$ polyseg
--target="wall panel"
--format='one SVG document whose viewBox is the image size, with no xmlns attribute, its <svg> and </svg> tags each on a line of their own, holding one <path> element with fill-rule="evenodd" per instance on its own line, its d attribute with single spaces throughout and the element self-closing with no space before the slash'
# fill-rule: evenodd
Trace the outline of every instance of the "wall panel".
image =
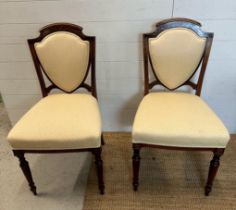
<svg viewBox="0 0 236 210">
<path fill-rule="evenodd" d="M 126 131 L 130 130 L 137 107 L 142 97 L 143 89 L 142 33 L 152 31 L 156 22 L 164 18 L 169 18 L 173 15 L 198 19 L 202 23 L 205 30 L 216 32 L 208 70 L 203 88 L 203 97 L 224 121 L 231 132 L 236 132 L 236 78 L 235 73 L 236 55 L 234 51 L 236 47 L 236 30 L 234 26 L 236 22 L 236 2 L 232 0 L 226 2 L 218 0 L 213 1 L 175 0 L 61 0 L 0 0 L 0 89 L 11 120 L 13 124 L 34 104 L 41 98 L 40 90 L 26 40 L 38 36 L 38 30 L 43 26 L 50 23 L 62 21 L 82 25 L 86 34 L 97 36 L 97 81 L 98 95 L 103 118 L 103 130 L 108 131 Z"/>
</svg>

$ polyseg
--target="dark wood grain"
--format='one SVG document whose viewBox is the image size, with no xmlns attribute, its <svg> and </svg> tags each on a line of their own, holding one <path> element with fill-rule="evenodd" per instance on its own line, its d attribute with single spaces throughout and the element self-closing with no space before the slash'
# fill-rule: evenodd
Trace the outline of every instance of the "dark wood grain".
<svg viewBox="0 0 236 210">
<path fill-rule="evenodd" d="M 137 144 L 133 144 L 133 158 L 132 156 L 133 162 L 133 190 L 136 191 L 138 190 L 139 180 L 139 175 L 140 161 L 141 157 L 140 159 L 140 152 L 141 146 Z"/>
<path fill-rule="evenodd" d="M 103 162 L 101 156 L 101 148 L 95 148 L 97 149 L 93 149 L 93 153 L 95 157 L 95 162 L 97 170 L 98 183 L 100 192 L 100 194 L 104 194 L 105 186 L 104 187 L 103 172 Z"/>
<path fill-rule="evenodd" d="M 208 179 L 207 183 L 205 187 L 205 195 L 208 196 L 212 189 L 213 182 L 216 175 L 219 167 L 220 165 L 220 158 L 223 154 L 224 153 L 224 149 L 215 149 L 214 151 L 214 155 L 212 161 L 211 159 L 209 170 Z"/>
<path fill-rule="evenodd" d="M 17 157 L 18 157 L 22 171 L 26 178 L 28 182 L 30 189 L 34 195 L 37 195 L 36 188 L 36 187 L 33 180 L 31 172 L 29 165 L 24 156 L 24 151 L 21 151 L 13 150 L 14 155 Z"/>
</svg>

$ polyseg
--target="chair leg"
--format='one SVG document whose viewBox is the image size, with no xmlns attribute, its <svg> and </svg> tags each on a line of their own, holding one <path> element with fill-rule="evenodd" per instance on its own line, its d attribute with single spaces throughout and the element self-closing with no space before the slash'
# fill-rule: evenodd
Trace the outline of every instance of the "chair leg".
<svg viewBox="0 0 236 210">
<path fill-rule="evenodd" d="M 105 135 L 101 134 L 101 144 L 104 145 L 105 145 L 104 136 Z"/>
<path fill-rule="evenodd" d="M 101 156 L 101 150 L 103 149 L 99 148 L 95 148 L 97 149 L 93 149 L 93 153 L 95 157 L 95 162 L 97 170 L 98 182 L 98 183 L 100 194 L 104 194 L 104 189 L 105 189 L 103 177 L 103 162 Z"/>
<path fill-rule="evenodd" d="M 205 195 L 208 196 L 212 189 L 213 182 L 217 172 L 220 165 L 220 158 L 223 154 L 224 153 L 224 149 L 215 149 L 214 151 L 214 155 L 212 161 L 211 159 L 209 170 L 207 183 L 205 187 Z"/>
<path fill-rule="evenodd" d="M 37 195 L 36 188 L 36 187 L 33 180 L 29 165 L 27 161 L 24 156 L 24 152 L 23 151 L 13 150 L 14 155 L 19 158 L 20 166 L 28 182 L 30 189 L 34 195 Z"/>
<path fill-rule="evenodd" d="M 139 176 L 140 160 L 140 151 L 141 147 L 138 145 L 133 144 L 133 158 L 132 156 L 133 162 L 133 190 L 136 191 L 138 190 L 139 182 Z"/>
</svg>

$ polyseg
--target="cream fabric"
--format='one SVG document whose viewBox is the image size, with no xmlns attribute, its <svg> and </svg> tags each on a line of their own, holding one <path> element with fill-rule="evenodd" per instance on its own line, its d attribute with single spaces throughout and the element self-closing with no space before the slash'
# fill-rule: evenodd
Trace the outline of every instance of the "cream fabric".
<svg viewBox="0 0 236 210">
<path fill-rule="evenodd" d="M 26 113 L 12 129 L 8 135 L 8 139 L 11 145 L 15 149 L 27 149 L 44 150 L 63 149 L 90 148 L 99 147 L 101 143 L 100 136 L 101 138 L 101 120 L 97 101 L 93 96 L 86 94 L 54 94 L 46 97 L 42 99 Z"/>
<path fill-rule="evenodd" d="M 220 120 L 215 114 L 201 98 L 192 94 L 182 93 L 177 93 L 159 92 L 157 93 L 151 93 L 145 96 L 140 105 L 136 114 L 134 122 L 132 135 L 133 139 L 133 143 L 140 143 L 156 145 L 180 147 L 185 147 L 218 148 L 225 148 L 230 138 L 228 131 Z"/>
<path fill-rule="evenodd" d="M 173 89 L 184 83 L 193 73 L 200 61 L 204 51 L 206 39 L 198 36 L 195 33 L 188 29 L 180 28 L 173 29 L 169 29 L 159 34 L 157 37 L 149 39 L 149 47 L 150 55 L 154 70 L 156 74 L 159 79 L 164 85 L 170 89 Z"/>
<path fill-rule="evenodd" d="M 80 85 L 85 76 L 88 65 L 89 57 L 89 42 L 83 40 L 78 36 L 72 33 L 68 32 L 56 32 L 51 34 L 46 37 L 39 43 L 35 43 L 35 49 L 41 63 L 45 71 L 51 80 L 59 87 L 64 90 L 69 92 L 73 90 Z"/>
</svg>

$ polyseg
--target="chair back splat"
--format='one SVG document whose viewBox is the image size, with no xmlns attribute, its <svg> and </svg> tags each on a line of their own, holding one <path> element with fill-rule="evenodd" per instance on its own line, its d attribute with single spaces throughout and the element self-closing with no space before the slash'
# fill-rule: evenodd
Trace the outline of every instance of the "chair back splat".
<svg viewBox="0 0 236 210">
<path fill-rule="evenodd" d="M 47 96 L 52 89 L 57 88 L 67 93 L 71 93 L 82 87 L 92 92 L 92 95 L 96 97 L 95 60 L 95 37 L 83 35 L 82 27 L 67 23 L 55 23 L 45 27 L 40 30 L 40 36 L 34 39 L 29 39 L 28 42 L 40 84 L 43 97 Z M 85 83 L 88 73 L 91 68 L 91 85 Z M 51 83 L 48 87 L 44 79 L 44 74 Z"/>
<path fill-rule="evenodd" d="M 156 30 L 151 33 L 143 34 L 143 41 L 145 84 L 145 88 L 144 95 L 148 94 L 149 90 L 153 88 L 156 85 L 161 85 L 172 91 L 184 85 L 189 85 L 196 91 L 196 95 L 200 96 L 204 76 L 213 39 L 213 33 L 204 32 L 201 28 L 201 24 L 198 22 L 190 19 L 180 18 L 175 18 L 162 21 L 156 24 Z M 155 78 L 155 81 L 149 82 L 149 62 Z M 200 70 L 199 76 L 196 83 L 190 81 L 199 68 Z"/>
</svg>

